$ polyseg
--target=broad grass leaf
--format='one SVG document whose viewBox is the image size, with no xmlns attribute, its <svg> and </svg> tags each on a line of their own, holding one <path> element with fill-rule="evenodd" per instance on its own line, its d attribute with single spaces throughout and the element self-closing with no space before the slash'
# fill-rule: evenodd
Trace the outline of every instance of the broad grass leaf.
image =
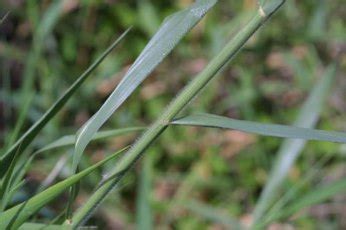
<svg viewBox="0 0 346 230">
<path fill-rule="evenodd" d="M 201 0 L 196 2 L 188 8 L 173 14 L 166 19 L 136 60 L 118 85 L 102 106 L 94 115 L 80 130 L 77 136 L 75 148 L 75 153 L 73 159 L 73 169 L 76 170 L 83 152 L 86 147 L 92 138 L 100 128 L 119 107 L 148 76 L 154 69 L 173 49 L 178 43 L 201 19 L 206 13 L 218 0 Z"/>
</svg>

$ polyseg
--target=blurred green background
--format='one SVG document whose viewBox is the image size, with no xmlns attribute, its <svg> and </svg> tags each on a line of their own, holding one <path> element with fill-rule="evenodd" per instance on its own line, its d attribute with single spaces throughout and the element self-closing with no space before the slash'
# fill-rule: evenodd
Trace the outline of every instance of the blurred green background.
<svg viewBox="0 0 346 230">
<path fill-rule="evenodd" d="M 157 0 L 102 0 L 39 1 L 1 0 L 0 5 L 0 17 L 10 12 L 0 27 L 0 142 L 4 147 L 16 136 L 14 127 L 21 121 L 24 125 L 22 132 L 41 116 L 44 112 L 111 42 L 129 27 L 133 27 L 130 33 L 116 50 L 112 52 L 53 121 L 40 134 L 31 149 L 37 149 L 66 134 L 74 134 L 98 109 L 117 84 L 166 16 L 191 4 L 192 0 L 163 1 Z M 241 132 L 198 128 L 170 127 L 148 151 L 146 156 L 126 178 L 119 190 L 114 192 L 96 215 L 87 223 L 104 228 L 113 229 L 132 228 L 136 222 L 136 201 L 143 186 L 148 189 L 150 208 L 147 213 L 152 213 L 154 225 L 158 228 L 196 229 L 224 229 L 223 225 L 202 211 L 222 213 L 225 217 L 239 219 L 245 223 L 251 220 L 250 214 L 265 182 L 282 139 L 258 136 Z M 295 1 L 291 0 L 249 41 L 244 49 L 203 92 L 189 107 L 186 111 L 203 111 L 240 119 L 271 123 L 291 124 L 305 98 L 328 64 L 335 60 L 338 64 L 337 78 L 323 111 L 318 129 L 346 131 L 346 54 L 346 3 L 341 0 Z M 109 121 L 103 129 L 150 125 L 182 87 L 204 68 L 208 62 L 247 21 L 257 6 L 256 0 L 224 0 L 219 2 L 162 63 Z M 312 169 L 317 169 L 312 180 L 305 184 L 302 194 L 315 186 L 345 177 L 346 145 L 322 142 L 309 142 L 294 168 L 290 172 L 283 192 L 302 180 Z M 294 226 L 299 229 L 315 229 L 346 228 L 346 196 L 340 195 L 324 203 L 305 210 L 280 224 L 272 225 L 272 229 Z M 35 190 L 58 163 L 66 161 L 72 149 L 65 149 L 44 154 L 34 162 L 27 176 L 29 182 L 22 193 L 15 198 L 20 200 L 33 194 Z M 103 158 L 106 154 L 133 142 L 137 135 L 127 135 L 92 144 L 88 149 L 82 164 L 85 167 Z M 101 171 L 83 180 L 81 193 L 76 205 L 83 203 L 103 175 Z M 42 220 L 55 216 L 63 206 L 65 197 L 61 198 L 40 213 Z M 69 165 L 60 169 L 59 179 L 69 175 Z M 27 116 L 21 118 L 19 111 L 27 107 Z M 321 166 L 317 163 L 328 156 Z M 112 168 L 110 163 L 104 170 Z"/>
</svg>

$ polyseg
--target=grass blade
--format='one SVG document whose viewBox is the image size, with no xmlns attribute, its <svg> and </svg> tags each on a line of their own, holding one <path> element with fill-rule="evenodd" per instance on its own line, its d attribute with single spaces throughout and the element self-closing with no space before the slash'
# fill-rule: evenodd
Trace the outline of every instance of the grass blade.
<svg viewBox="0 0 346 230">
<path fill-rule="evenodd" d="M 86 176 L 109 161 L 109 160 L 113 159 L 121 153 L 125 151 L 128 148 L 125 148 L 115 153 L 103 160 L 84 170 L 79 173 L 72 176 L 50 187 L 44 191 L 36 195 L 30 199 L 25 202 L 25 207 L 21 211 L 12 224 L 11 228 L 17 228 L 23 223 L 32 215 L 36 213 L 41 208 L 67 189 L 74 184 L 78 182 Z M 20 204 L 0 214 L 0 219 L 2 220 L 0 223 L 0 229 L 4 229 L 8 225 L 10 220 L 16 215 L 23 205 L 24 204 Z"/>
<path fill-rule="evenodd" d="M 292 166 L 304 147 L 306 141 L 301 139 L 288 139 L 282 144 L 279 150 L 278 155 L 265 187 L 256 205 L 254 212 L 254 220 L 253 224 L 255 224 L 260 220 L 280 188 L 289 170 Z M 331 86 L 335 76 L 335 72 L 336 68 L 335 65 L 330 65 L 326 71 L 323 77 L 314 88 L 301 109 L 297 119 L 293 124 L 298 127 L 311 128 L 315 126 L 319 118 L 323 103 Z"/>
<path fill-rule="evenodd" d="M 39 59 L 41 58 L 42 52 L 44 48 L 45 41 L 54 28 L 60 18 L 62 14 L 62 1 L 55 0 L 50 3 L 49 8 L 47 8 L 39 21 L 33 19 L 31 22 L 34 28 L 32 44 L 29 52 L 27 55 L 23 76 L 23 83 L 21 84 L 20 95 L 21 107 L 30 107 L 30 101 L 28 100 L 28 96 L 36 92 L 34 85 L 36 71 L 39 64 Z M 15 130 L 21 131 L 22 127 L 24 123 L 19 121 L 16 124 Z M 27 110 L 21 108 L 21 112 L 20 116 L 23 118 L 27 118 Z M 37 9 L 37 15 L 39 11 L 37 4 L 28 4 L 28 8 L 32 7 Z M 20 134 L 15 132 L 13 137 L 14 141 L 18 138 L 15 134 Z M 1 167 L 0 169 L 0 176 L 1 174 Z M 24 145 L 21 146 L 25 149 Z"/>
<path fill-rule="evenodd" d="M 128 71 L 122 80 L 106 101 L 93 117 L 81 128 L 77 136 L 72 169 L 76 170 L 83 152 L 86 147 L 92 138 L 99 129 L 119 107 L 132 93 L 149 75 L 154 69 L 173 49 L 178 43 L 201 19 L 210 8 L 215 4 L 217 0 L 199 0 L 190 7 L 184 10 L 178 12 L 168 17 L 163 23 L 159 29 L 144 49 Z"/>
<path fill-rule="evenodd" d="M 7 167 L 12 160 L 16 151 L 18 151 L 20 155 L 28 146 L 33 140 L 41 130 L 61 109 L 76 91 L 82 84 L 90 75 L 91 73 L 104 59 L 119 43 L 125 36 L 129 31 L 129 29 L 123 33 L 117 40 L 113 42 L 101 56 L 80 76 L 69 88 L 48 110 L 27 132 L 25 132 L 19 140 L 1 157 L 0 162 L 0 175 L 4 175 Z"/>
<path fill-rule="evenodd" d="M 265 124 L 257 122 L 238 120 L 216 115 L 210 114 L 202 113 L 200 114 L 192 115 L 181 118 L 174 121 L 170 123 L 175 125 L 194 126 L 199 126 L 208 127 L 229 129 L 233 129 L 256 134 L 267 136 L 279 137 L 288 138 L 294 138 L 308 140 L 314 140 L 335 142 L 346 143 L 346 133 L 342 132 L 327 131 L 296 127 L 292 126 L 281 125 L 275 124 Z"/>
<path fill-rule="evenodd" d="M 145 130 L 145 127 L 130 127 L 128 128 L 123 128 L 111 130 L 97 132 L 93 138 L 92 137 L 92 141 L 95 141 L 105 139 L 110 137 L 114 137 L 124 135 L 135 132 Z M 35 154 L 36 154 L 44 152 L 55 149 L 74 145 L 75 143 L 76 136 L 74 135 L 66 135 L 36 151 Z"/>
<path fill-rule="evenodd" d="M 14 161 L 12 161 L 7 170 L 2 181 L 1 180 L 0 195 L 1 201 L 0 206 L 0 210 L 2 211 L 5 209 L 9 199 L 10 194 L 9 192 L 11 189 L 11 184 L 13 181 L 13 174 L 16 165 Z M 13 159 L 17 159 L 19 156 L 18 152 L 17 151 Z"/>
</svg>

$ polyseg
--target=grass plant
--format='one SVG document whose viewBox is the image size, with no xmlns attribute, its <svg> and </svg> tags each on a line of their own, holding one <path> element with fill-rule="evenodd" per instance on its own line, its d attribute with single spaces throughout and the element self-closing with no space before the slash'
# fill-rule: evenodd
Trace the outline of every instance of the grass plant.
<svg viewBox="0 0 346 230">
<path fill-rule="evenodd" d="M 156 149 L 155 141 L 163 138 L 175 129 L 185 129 L 192 126 L 199 129 L 202 127 L 241 131 L 249 135 L 268 136 L 272 139 L 284 138 L 274 161 L 269 166 L 270 172 L 251 214 L 251 222 L 247 223 L 209 205 L 189 197 L 189 192 L 199 183 L 201 171 L 208 168 L 205 164 L 218 164 L 217 169 L 222 171 L 222 164 L 213 156 L 200 156 L 195 165 L 203 169 L 191 172 L 181 184 L 191 186 L 187 189 L 181 187 L 166 206 L 169 210 L 185 209 L 211 222 L 235 229 L 263 229 L 275 221 L 284 220 L 301 210 L 313 205 L 323 202 L 346 190 L 346 184 L 344 179 L 318 185 L 304 194 L 303 187 L 308 183 L 312 183 L 313 173 L 307 174 L 306 179 L 283 198 L 278 200 L 279 193 L 284 189 L 287 178 L 297 163 L 298 157 L 304 155 L 303 150 L 308 141 L 323 142 L 346 143 L 346 133 L 339 131 L 330 131 L 315 128 L 322 114 L 322 109 L 332 87 L 339 68 L 337 61 L 318 71 L 313 68 L 305 69 L 304 65 L 288 55 L 284 56 L 293 67 L 296 75 L 303 74 L 303 78 L 297 77 L 296 81 L 299 86 L 310 92 L 292 125 L 276 124 L 263 121 L 260 117 L 253 119 L 257 114 L 251 104 L 257 93 L 253 89 L 250 70 L 242 70 L 241 90 L 236 91 L 246 103 L 240 106 L 247 119 L 242 120 L 204 112 L 190 112 L 189 107 L 197 97 L 203 97 L 208 102 L 208 96 L 219 93 L 209 87 L 230 61 L 234 59 L 249 41 L 255 42 L 254 35 L 284 4 L 286 0 L 264 0 L 256 1 L 256 10 L 242 14 L 233 21 L 238 22 L 250 18 L 236 34 L 232 28 L 232 37 L 222 48 L 212 47 L 215 52 L 214 57 L 176 94 L 172 100 L 161 108 L 150 125 L 138 125 L 132 124 L 125 127 L 100 131 L 101 127 L 111 118 L 114 113 L 121 114 L 121 107 L 140 86 L 168 56 L 191 30 L 199 25 L 206 14 L 220 3 L 216 0 L 198 0 L 189 6 L 168 16 L 159 27 L 156 8 L 149 1 L 140 1 L 140 17 L 146 20 L 140 23 L 146 34 L 152 35 L 151 39 L 114 89 L 94 114 L 74 135 L 61 135 L 56 140 L 32 147 L 43 132 L 64 108 L 67 102 L 73 99 L 83 87 L 89 85 L 86 81 L 101 64 L 116 46 L 129 36 L 129 28 L 106 49 L 34 123 L 26 131 L 22 132 L 32 105 L 37 99 L 35 95 L 35 73 L 44 53 L 44 43 L 63 14 L 64 6 L 62 1 L 52 1 L 47 10 L 40 20 L 35 16 L 38 10 L 34 4 L 28 4 L 28 10 L 33 16 L 31 20 L 35 26 L 35 34 L 23 74 L 25 80 L 20 91 L 21 103 L 18 103 L 18 114 L 15 126 L 4 140 L 4 146 L 0 152 L 0 229 L 77 229 L 88 224 L 95 212 L 106 199 L 111 199 L 110 193 L 116 190 L 117 195 L 127 181 L 123 181 L 138 160 L 143 157 L 142 167 L 139 172 L 136 207 L 136 229 L 151 229 L 156 228 L 151 196 L 154 183 L 156 158 L 162 157 L 162 149 Z M 53 178 L 47 183 L 42 183 L 36 194 L 28 195 L 23 188 L 27 185 L 25 177 L 29 172 L 29 167 L 44 156 L 55 160 L 53 151 L 64 151 L 70 147 L 74 148 L 62 155 L 63 162 L 71 161 L 71 167 L 55 167 L 52 171 Z M 140 137 L 129 146 L 116 151 L 96 163 L 86 153 L 91 142 L 119 139 L 123 136 L 140 132 Z M 310 38 L 322 40 L 323 18 L 326 14 L 324 5 L 317 9 L 311 24 Z M 47 217 L 51 211 L 49 203 L 69 190 L 69 198 L 58 215 L 54 214 L 43 224 L 38 217 L 43 212 Z M 78 209 L 74 210 L 75 204 L 80 196 L 80 184 L 83 179 L 95 190 L 86 197 Z M 322 66 L 317 54 L 313 52 L 307 59 L 308 66 Z M 317 72 L 321 76 L 311 89 L 307 85 Z M 62 181 L 51 184 L 62 173 L 68 174 Z M 7 12 L 0 20 L 1 27 L 11 15 Z M 124 11 L 129 12 L 123 21 L 130 20 L 130 10 L 124 7 Z M 168 226 L 175 217 L 170 216 L 164 221 Z M 15 199 L 23 191 L 25 199 Z M 93 3 L 80 3 L 92 9 Z M 285 9 L 289 11 L 294 3 L 290 2 Z M 270 85 L 264 90 L 273 91 L 281 89 L 272 90 Z M 270 24 L 262 30 L 270 30 Z M 227 41 L 223 33 L 221 41 Z M 151 108 L 161 102 L 155 101 Z M 208 186 L 202 181 L 202 186 Z"/>
</svg>

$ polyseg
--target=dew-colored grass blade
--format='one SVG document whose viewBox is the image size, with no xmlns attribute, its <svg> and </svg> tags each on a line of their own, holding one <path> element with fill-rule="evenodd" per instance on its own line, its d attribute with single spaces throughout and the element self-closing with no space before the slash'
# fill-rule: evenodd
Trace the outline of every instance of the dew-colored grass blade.
<svg viewBox="0 0 346 230">
<path fill-rule="evenodd" d="M 76 143 L 72 169 L 76 170 L 83 152 L 90 141 L 99 129 L 120 106 L 149 75 L 156 67 L 173 49 L 179 42 L 201 19 L 216 2 L 218 0 L 201 0 L 198 1 L 188 8 L 173 14 L 167 18 L 165 20 L 159 29 L 144 49 L 128 71 L 122 80 L 115 89 L 102 106 L 94 115 L 91 119 L 88 120 L 78 133 Z"/>
</svg>

